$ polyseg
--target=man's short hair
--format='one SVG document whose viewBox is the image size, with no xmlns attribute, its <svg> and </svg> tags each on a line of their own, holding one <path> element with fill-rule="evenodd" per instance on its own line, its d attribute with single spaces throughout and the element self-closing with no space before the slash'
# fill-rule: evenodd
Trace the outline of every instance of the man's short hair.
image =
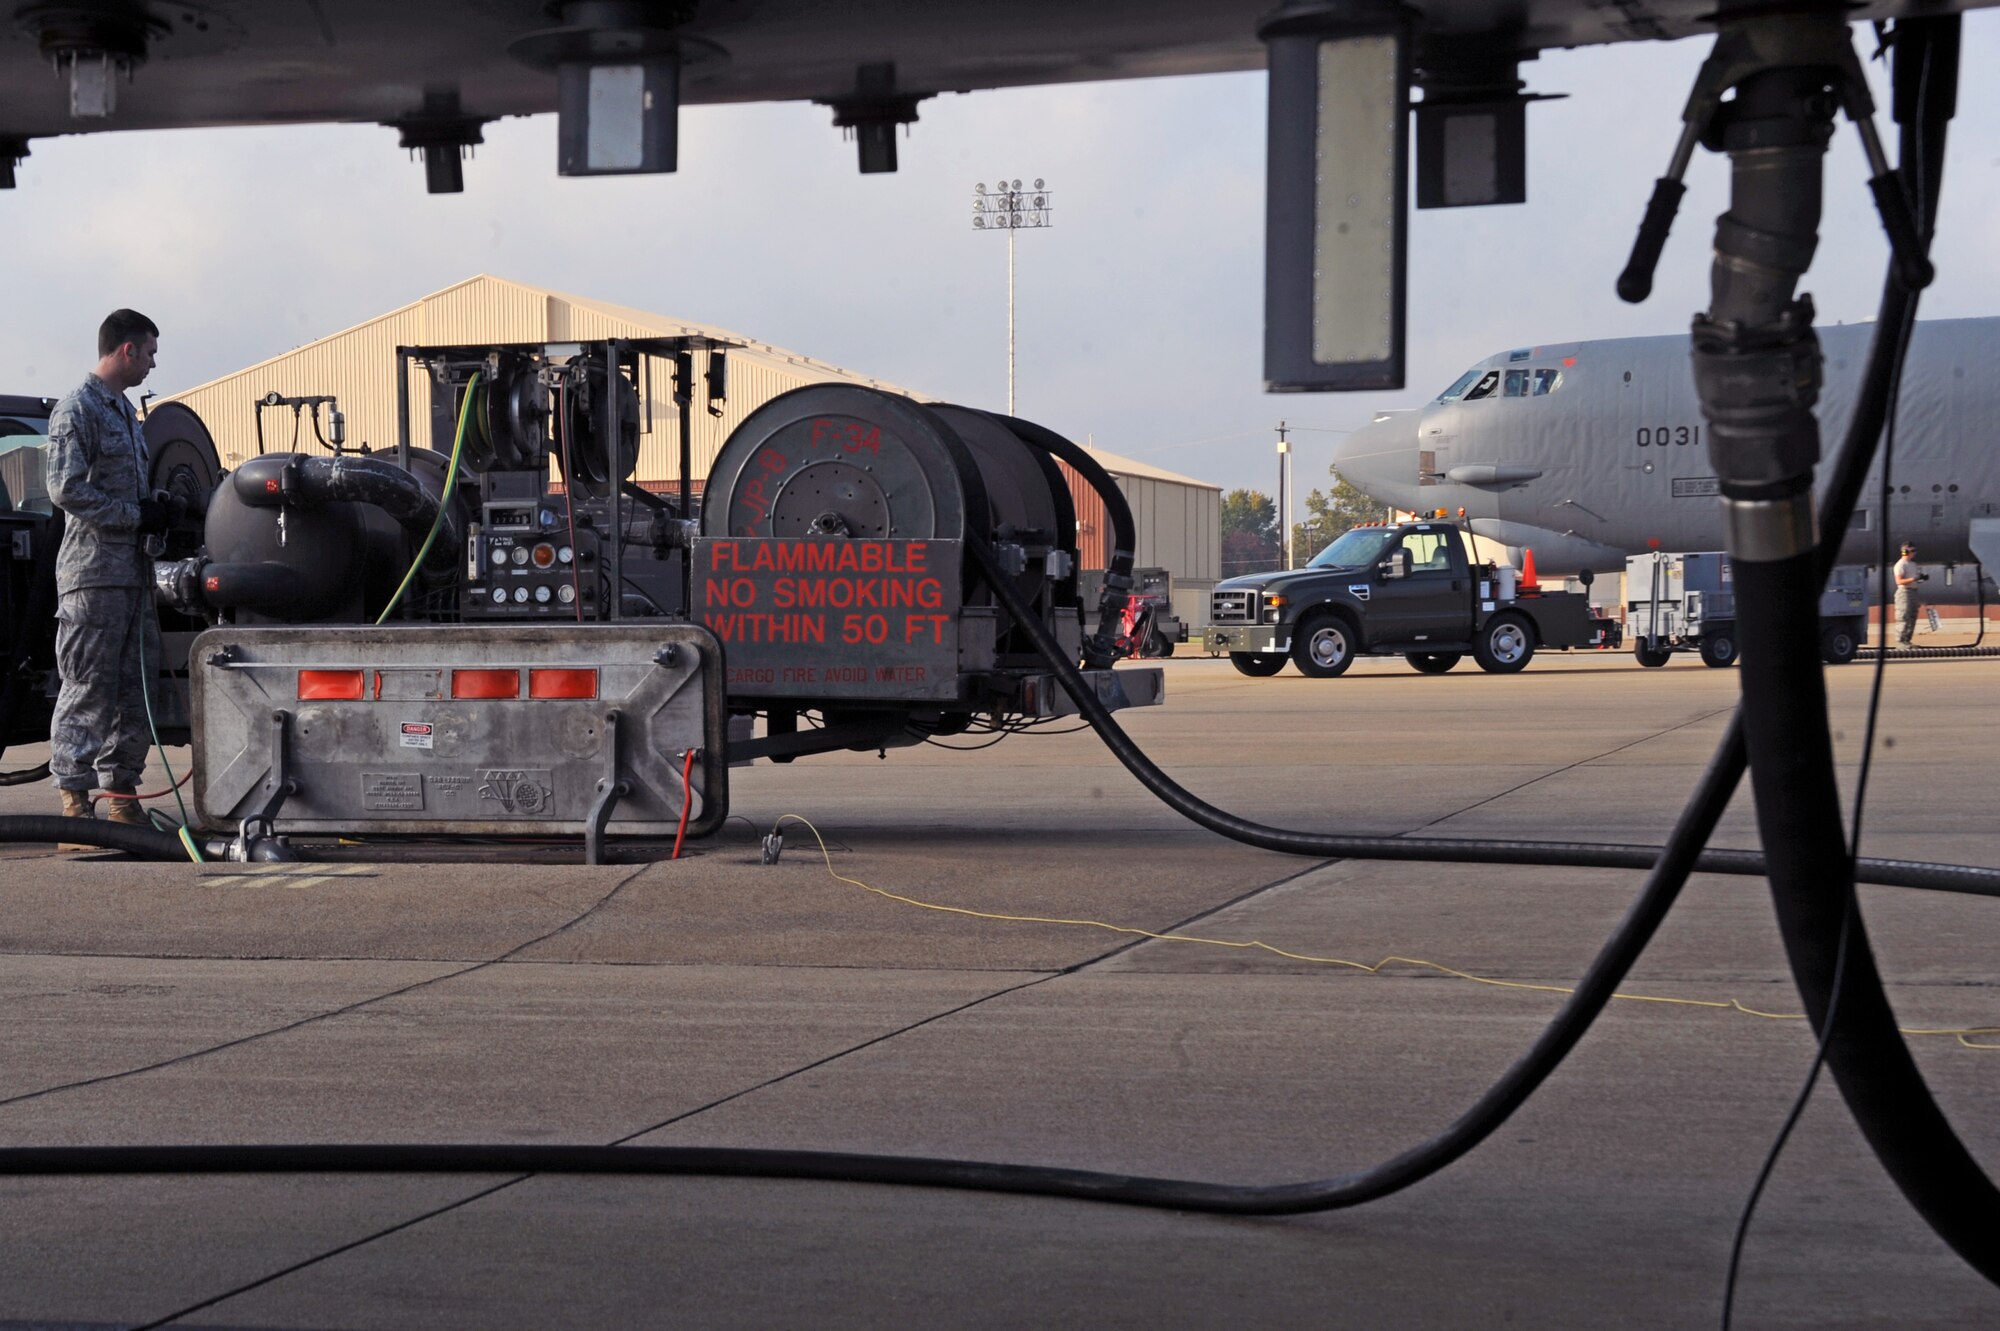
<svg viewBox="0 0 2000 1331">
<path fill-rule="evenodd" d="M 146 336 L 159 337 L 159 330 L 152 320 L 137 311 L 127 308 L 120 308 L 108 315 L 100 326 L 98 334 L 98 355 L 103 356 L 110 355 L 128 342 L 135 342 Z"/>
<path fill-rule="evenodd" d="M 1914 554 L 1916 551 L 1916 547 L 1914 544 L 1905 542 L 1901 547 L 1902 552 L 1908 554 Z"/>
</svg>

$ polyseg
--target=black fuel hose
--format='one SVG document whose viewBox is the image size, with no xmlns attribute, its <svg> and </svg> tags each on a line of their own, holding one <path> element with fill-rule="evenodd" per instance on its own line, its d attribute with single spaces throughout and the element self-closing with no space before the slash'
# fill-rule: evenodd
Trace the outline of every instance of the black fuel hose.
<svg viewBox="0 0 2000 1331">
<path fill-rule="evenodd" d="M 733 1148 L 520 1145 L 349 1145 L 41 1147 L 0 1148 L 0 1176 L 316 1172 L 387 1173 L 424 1172 L 698 1175 L 895 1184 L 1057 1197 L 1219 1214 L 1277 1216 L 1345 1208 L 1380 1198 L 1422 1180 L 1471 1151 L 1525 1101 L 1583 1035 L 1663 920 L 1693 865 L 1694 854 L 1722 816 L 1732 790 L 1712 766 L 1678 820 L 1669 844 L 1632 907 L 1534 1046 L 1449 1127 L 1429 1140 L 1374 1167 L 1326 1179 L 1274 1185 L 1236 1185 L 1036 1166 L 854 1153 Z M 991 579 L 1012 594 L 1005 575 Z"/>
<path fill-rule="evenodd" d="M 1136 545 L 1136 524 L 1127 499 L 1107 470 L 1087 450 L 1044 426 L 1020 418 L 993 413 L 1020 441 L 1070 465 L 1099 496 L 1112 528 L 1113 547 L 1107 561 L 1106 576 L 1100 596 L 1098 625 L 1085 641 L 1085 663 L 1092 668 L 1109 668 L 1118 657 L 1115 641 L 1132 588 Z"/>
<path fill-rule="evenodd" d="M 1850 904 L 1852 870 L 1844 838 L 1819 655 L 1818 587 L 1811 555 L 1784 561 L 1734 563 L 1743 651 L 1742 706 L 1759 827 L 1769 862 L 1773 901 L 1788 957 L 1810 1021 L 1825 1042 L 1825 1061 L 1864 1135 L 1891 1177 L 1934 1230 L 1983 1276 L 2000 1283 L 2000 1194 L 1956 1135 L 1925 1086 L 1888 1002 L 1859 908 Z M 1842 966 L 1836 1020 L 1828 1021 L 1836 974 Z"/>
<path fill-rule="evenodd" d="M 21 842 L 50 842 L 83 844 L 126 852 L 145 860 L 187 862 L 187 853 L 177 835 L 152 828 L 104 820 L 54 815 L 0 815 L 0 843 Z"/>
<path fill-rule="evenodd" d="M 1306 856 L 1417 862 L 1508 864 L 1635 870 L 1651 869 L 1675 846 L 1654 846 L 1481 838 L 1364 836 L 1280 829 L 1231 814 L 1202 800 L 1174 781 L 1129 737 L 1039 620 L 1028 614 L 1011 586 L 997 586 L 1006 576 L 983 541 L 968 536 L 966 546 L 1009 613 L 1016 616 L 1086 720 L 1126 768 L 1153 794 L 1194 823 L 1234 840 L 1266 850 Z M 1887 886 L 1916 887 L 1978 895 L 2000 895 L 2000 869 L 1914 861 L 1869 859 L 1858 862 L 1867 882 Z M 1757 876 L 1767 873 L 1766 856 L 1756 851 L 1702 849 L 1689 861 L 1692 871 Z M 1704 797 L 1710 780 L 1724 785 L 1724 804 L 1743 770 L 1741 725 L 1733 721 L 1695 797 Z"/>
<path fill-rule="evenodd" d="M 1911 1205 L 1946 1243 L 1987 1280 L 2000 1284 L 2000 1192 L 1961 1142 L 1922 1078 L 1889 1004 L 1853 888 L 1857 874 L 1845 841 L 1818 644 L 1817 571 L 1812 553 L 1779 560 L 1734 562 L 1743 647 L 1742 706 L 1760 834 L 1768 853 L 1772 899 L 1793 975 L 1827 1066 L 1865 1139 Z M 1915 125 L 1905 124 L 1902 160 L 1926 224 L 1919 244 L 1928 249 L 1945 125 L 1953 110 L 1960 30 L 1957 16 L 1897 24 L 1899 92 L 1920 65 L 1926 75 L 1942 65 L 1935 87 L 1916 93 Z M 1914 322 L 1916 293 L 1910 291 L 1908 307 L 1892 330 L 1905 343 Z M 1923 159 L 1912 160 L 1912 129 L 1921 137 Z"/>
</svg>

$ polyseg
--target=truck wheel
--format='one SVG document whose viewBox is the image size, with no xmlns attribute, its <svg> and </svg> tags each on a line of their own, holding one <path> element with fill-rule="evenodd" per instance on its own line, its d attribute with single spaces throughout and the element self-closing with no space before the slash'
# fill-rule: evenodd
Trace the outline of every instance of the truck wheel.
<svg viewBox="0 0 2000 1331">
<path fill-rule="evenodd" d="M 1147 655 L 1160 658 L 1172 657 L 1176 645 L 1163 635 L 1156 633 L 1149 638 L 1147 645 Z"/>
<path fill-rule="evenodd" d="M 1826 627 L 1821 634 L 1821 654 L 1824 662 L 1833 665 L 1842 665 L 1850 663 L 1854 660 L 1859 648 L 1857 636 L 1850 626 L 1843 624 L 1834 624 Z"/>
<path fill-rule="evenodd" d="M 1315 678 L 1331 678 L 1342 674 L 1352 662 L 1357 649 L 1354 631 L 1344 619 L 1323 613 L 1304 622 L 1294 634 L 1292 657 L 1302 674 Z"/>
<path fill-rule="evenodd" d="M 1474 656 L 1478 666 L 1490 673 L 1512 673 L 1520 671 L 1528 664 L 1534 653 L 1533 629 L 1521 616 L 1504 612 L 1493 617 L 1475 637 Z"/>
<path fill-rule="evenodd" d="M 1643 667 L 1654 668 L 1666 666 L 1672 654 L 1669 649 L 1648 647 L 1643 638 L 1634 640 L 1633 652 L 1636 660 Z"/>
<path fill-rule="evenodd" d="M 1738 654 L 1738 647 L 1731 631 L 1703 633 L 1698 651 L 1705 665 L 1715 668 L 1726 668 L 1734 663 Z"/>
<path fill-rule="evenodd" d="M 1406 658 L 1411 666 L 1419 672 L 1429 674 L 1442 674 L 1452 669 L 1462 658 L 1462 653 L 1452 652 L 1441 653 L 1407 653 Z"/>
<path fill-rule="evenodd" d="M 1274 676 L 1282 670 L 1286 662 L 1286 656 L 1278 653 L 1230 653 L 1229 658 L 1235 669 L 1243 675 L 1260 678 Z"/>
</svg>

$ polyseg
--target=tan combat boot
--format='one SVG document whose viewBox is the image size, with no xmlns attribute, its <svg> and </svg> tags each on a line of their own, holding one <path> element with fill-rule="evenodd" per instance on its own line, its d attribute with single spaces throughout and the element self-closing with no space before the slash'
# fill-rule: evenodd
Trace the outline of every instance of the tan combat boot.
<svg viewBox="0 0 2000 1331">
<path fill-rule="evenodd" d="M 95 815 L 89 791 L 62 789 L 58 791 L 61 798 L 62 816 L 95 820 Z M 94 850 L 99 848 L 91 845 L 72 843 L 59 843 L 57 849 L 64 852 Z"/>
<path fill-rule="evenodd" d="M 151 826 L 143 808 L 132 792 L 107 789 L 104 793 L 106 807 L 105 820 L 110 822 L 147 827 Z"/>
</svg>

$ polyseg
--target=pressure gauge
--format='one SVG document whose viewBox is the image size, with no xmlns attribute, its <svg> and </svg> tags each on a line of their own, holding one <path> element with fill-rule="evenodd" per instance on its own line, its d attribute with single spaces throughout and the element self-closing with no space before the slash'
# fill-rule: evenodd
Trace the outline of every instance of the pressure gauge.
<svg viewBox="0 0 2000 1331">
<path fill-rule="evenodd" d="M 551 590 L 546 584 L 535 587 L 534 598 L 537 603 L 546 604 L 551 600 Z"/>
</svg>

